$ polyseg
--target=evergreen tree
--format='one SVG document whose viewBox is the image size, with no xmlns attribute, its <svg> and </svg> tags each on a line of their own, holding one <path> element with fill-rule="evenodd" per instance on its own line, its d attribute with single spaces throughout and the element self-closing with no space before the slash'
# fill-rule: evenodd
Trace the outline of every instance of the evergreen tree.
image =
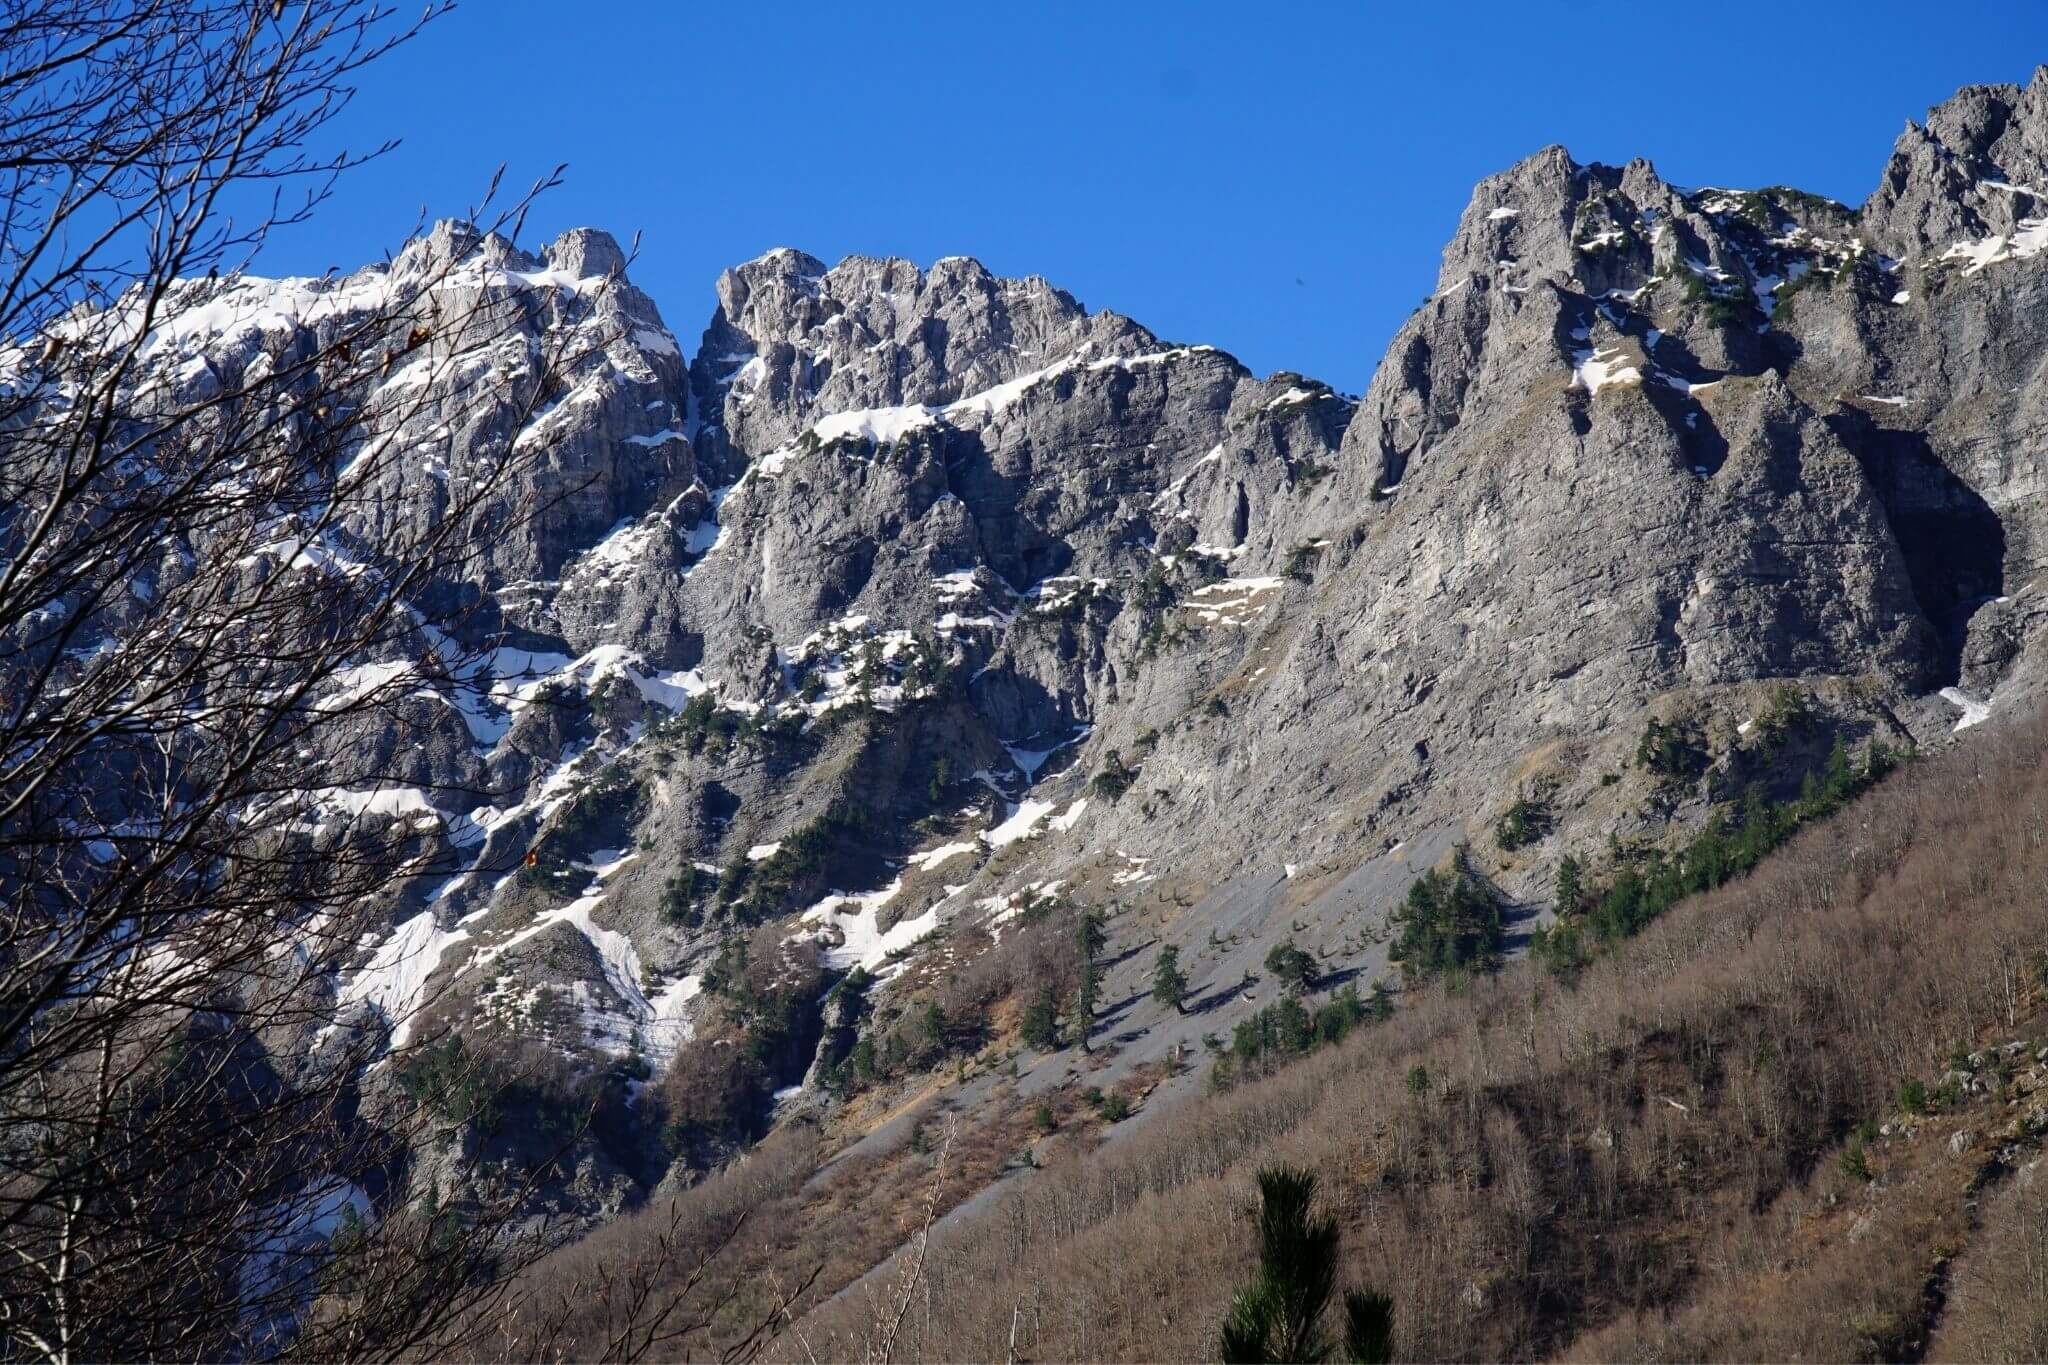
<svg viewBox="0 0 2048 1365">
<path fill-rule="evenodd" d="M 1316 1040 L 1311 1015 L 1298 997 L 1289 993 L 1271 1007 L 1273 1026 L 1278 1044 L 1284 1050 L 1295 1053 L 1306 1053 Z"/>
<path fill-rule="evenodd" d="M 1345 1351 L 1350 1365 L 1388 1365 L 1393 1359 L 1393 1303 L 1390 1297 L 1365 1290 L 1350 1290 L 1345 1295 L 1346 1322 Z"/>
<path fill-rule="evenodd" d="M 1488 969 L 1497 961 L 1505 934 L 1500 908 L 1460 855 L 1450 869 L 1428 872 L 1412 884 L 1404 904 L 1393 916 L 1399 932 L 1388 953 L 1411 977 L 1426 978 L 1444 973 Z"/>
<path fill-rule="evenodd" d="M 1313 1028 L 1317 1045 L 1330 1044 L 1340 1041 L 1368 1017 L 1366 1008 L 1354 985 L 1347 984 L 1324 1005 L 1315 1011 L 1313 1018 Z"/>
<path fill-rule="evenodd" d="M 1057 1004 L 1049 990 L 1042 990 L 1037 998 L 1025 1009 L 1021 1023 L 1021 1039 L 1029 1046 L 1042 1050 L 1050 1050 L 1058 1045 L 1057 1020 Z"/>
<path fill-rule="evenodd" d="M 1178 965 L 1178 947 L 1166 944 L 1159 950 L 1152 979 L 1152 996 L 1160 1003 L 1172 1006 L 1179 1013 L 1186 1014 L 1184 1001 L 1189 989 L 1188 980 Z"/>
<path fill-rule="evenodd" d="M 1106 937 L 1103 927 L 1103 917 L 1099 911 L 1089 911 L 1082 916 L 1077 927 L 1077 942 L 1083 962 L 1091 964 L 1105 945 Z"/>
<path fill-rule="evenodd" d="M 920 1019 L 920 1029 L 924 1042 L 923 1051 L 929 1056 L 941 1055 L 946 1051 L 949 1041 L 950 1023 L 942 1006 L 935 1001 L 928 1003 Z"/>
<path fill-rule="evenodd" d="M 1095 959 L 1106 941 L 1099 913 L 1090 911 L 1083 915 L 1077 927 L 1077 946 L 1081 962 L 1080 978 L 1076 990 L 1071 1028 L 1073 1039 L 1085 1053 L 1089 1050 L 1089 1038 L 1099 994 L 1099 975 Z"/>
<path fill-rule="evenodd" d="M 718 953 L 710 967 L 703 973 L 702 986 L 706 994 L 726 997 L 741 1011 L 750 1010 L 754 1003 L 749 983 L 750 967 L 749 946 L 745 934 L 731 934 L 722 940 Z"/>
<path fill-rule="evenodd" d="M 1272 1166 L 1258 1172 L 1260 1259 L 1258 1271 L 1235 1295 L 1220 1331 L 1220 1356 L 1224 1362 L 1318 1362 L 1329 1358 L 1330 1348 L 1320 1322 L 1335 1287 L 1338 1234 L 1336 1219 L 1312 1214 L 1316 1178 L 1311 1172 Z M 1387 1298 L 1363 1290 L 1345 1294 L 1344 1352 L 1349 1361 L 1377 1364 L 1392 1359 L 1392 1303 Z"/>
<path fill-rule="evenodd" d="M 1855 781 L 1855 775 L 1844 734 L 1837 732 L 1824 773 L 1824 788 L 1831 802 L 1838 801 L 1848 795 Z"/>
<path fill-rule="evenodd" d="M 1495 825 L 1495 838 L 1497 846 L 1504 851 L 1512 851 L 1542 838 L 1548 831 L 1550 823 L 1546 788 L 1540 785 L 1534 797 L 1518 789 L 1517 798 Z"/>
<path fill-rule="evenodd" d="M 1113 802 L 1119 799 L 1135 780 L 1138 773 L 1126 765 L 1118 751 L 1112 750 L 1105 755 L 1105 767 L 1095 775 L 1091 784 L 1093 790 Z"/>
<path fill-rule="evenodd" d="M 1534 956 L 1545 965 L 1552 975 L 1569 986 L 1574 985 L 1584 968 L 1590 964 L 1591 956 L 1585 946 L 1578 923 L 1571 921 L 1559 920 L 1548 926 L 1539 926 L 1532 934 L 1531 949 Z"/>
<path fill-rule="evenodd" d="M 1265 958 L 1265 967 L 1285 989 L 1304 991 L 1312 988 L 1317 978 L 1316 962 L 1313 956 L 1300 948 L 1290 939 L 1272 948 Z"/>
<path fill-rule="evenodd" d="M 1653 772 L 1668 784 L 1683 783 L 1696 777 L 1707 768 L 1709 759 L 1696 728 L 1688 722 L 1666 723 L 1652 718 L 1647 724 L 1635 756 L 1636 764 Z"/>
<path fill-rule="evenodd" d="M 1567 853 L 1560 861 L 1555 872 L 1553 905 L 1554 911 L 1560 917 L 1576 913 L 1579 909 L 1585 893 L 1583 864 L 1574 856 Z"/>
<path fill-rule="evenodd" d="M 1090 964 L 1084 968 L 1076 989 L 1068 1028 L 1069 1040 L 1085 1053 L 1090 1051 L 1089 1038 L 1099 991 L 1099 983 L 1094 966 Z"/>
<path fill-rule="evenodd" d="M 1838 735 L 1824 767 L 1805 776 L 1798 799 L 1774 802 L 1760 783 L 1748 786 L 1732 825 L 1727 814 L 1717 812 L 1691 843 L 1674 854 L 1632 855 L 1610 837 L 1612 879 L 1602 891 L 1586 892 L 1579 872 L 1580 904 L 1593 901 L 1584 921 L 1602 944 L 1634 935 L 1683 897 L 1712 889 L 1753 870 L 1804 824 L 1833 814 L 1890 771 L 1898 757 L 1875 743 L 1860 770 L 1851 757 L 1844 737 Z M 1587 959 L 1581 944 L 1570 941 L 1561 923 L 1538 948 L 1550 952 L 1553 969 L 1574 970 Z M 1397 958 L 1409 951 L 1411 939 L 1427 946 L 1425 930 L 1410 925 L 1396 945 Z M 1558 911 L 1565 914 L 1565 867 L 1560 865 Z"/>
<path fill-rule="evenodd" d="M 665 885 L 661 907 L 664 919 L 693 928 L 702 922 L 703 912 L 701 901 L 712 888 L 711 878 L 692 863 L 685 862 L 679 873 L 668 878 Z"/>
</svg>

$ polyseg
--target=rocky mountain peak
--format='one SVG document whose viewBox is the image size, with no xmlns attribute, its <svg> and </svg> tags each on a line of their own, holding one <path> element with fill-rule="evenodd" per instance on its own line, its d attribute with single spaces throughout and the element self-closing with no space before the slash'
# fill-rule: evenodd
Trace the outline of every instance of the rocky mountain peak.
<svg viewBox="0 0 2048 1365">
<path fill-rule="evenodd" d="M 1909 121 L 1899 137 L 1879 183 L 1863 211 L 1862 221 L 1875 240 L 1899 256 L 1942 251 L 1961 242 L 2019 232 L 2023 223 L 2041 217 L 2048 202 L 2048 66 L 2042 66 L 2027 85 L 2001 84 L 1967 86 L 1930 111 L 1924 124 Z"/>
<path fill-rule="evenodd" d="M 1090 314 L 1072 296 L 1035 277 L 1003 280 L 969 257 L 945 257 L 926 270 L 899 258 L 850 257 L 829 269 L 807 255 L 784 247 L 722 274 L 716 308 L 692 372 L 700 410 L 731 450 L 758 455 L 797 437 L 814 417 L 842 411 L 955 401 L 1046 366 L 1092 343 L 1105 355 L 1157 349 L 1158 342 L 1147 330 L 1113 313 Z"/>
<path fill-rule="evenodd" d="M 626 266 L 625 254 L 611 234 L 595 228 L 579 227 L 564 232 L 544 249 L 543 255 L 549 266 L 577 278 L 607 278 L 624 274 Z"/>
<path fill-rule="evenodd" d="M 426 265 L 434 263 L 447 264 L 466 258 L 483 245 L 486 236 L 476 224 L 466 219 L 444 218 L 436 221 L 426 234 L 406 242 L 397 259 Z M 510 246 L 497 239 L 505 248 Z"/>
</svg>

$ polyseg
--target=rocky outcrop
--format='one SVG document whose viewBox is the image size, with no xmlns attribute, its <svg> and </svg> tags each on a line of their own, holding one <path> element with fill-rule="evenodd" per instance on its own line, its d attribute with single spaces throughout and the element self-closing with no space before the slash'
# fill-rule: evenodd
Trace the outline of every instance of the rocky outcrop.
<svg viewBox="0 0 2048 1365">
<path fill-rule="evenodd" d="M 907 261 L 852 257 L 831 269 L 802 252 L 781 249 L 723 273 L 718 283 L 719 304 L 691 371 L 703 413 L 725 436 L 719 447 L 745 459 L 790 441 L 814 418 L 861 409 L 950 401 L 991 388 L 1092 345 L 1103 355 L 1155 349 L 1150 333 L 1113 313 L 1088 314 L 1073 297 L 1037 278 L 1002 281 L 969 257 L 946 258 L 925 271 Z"/>
<path fill-rule="evenodd" d="M 2018 232 L 2024 222 L 2040 216 L 2048 182 L 2048 67 L 2038 68 L 2030 84 L 1969 86 L 1931 112 L 1923 125 L 1909 121 L 1862 216 L 1874 241 L 1902 256 L 1944 252 L 1953 246 Z"/>
</svg>

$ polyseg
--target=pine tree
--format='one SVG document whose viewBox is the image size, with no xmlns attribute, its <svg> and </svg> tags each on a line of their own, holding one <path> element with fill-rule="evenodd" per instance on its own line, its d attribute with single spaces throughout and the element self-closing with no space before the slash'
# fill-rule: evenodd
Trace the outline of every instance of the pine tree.
<svg viewBox="0 0 2048 1365">
<path fill-rule="evenodd" d="M 1089 1050 L 1089 1038 L 1099 994 L 1099 973 L 1094 960 L 1106 942 L 1100 914 L 1092 911 L 1083 915 L 1077 927 L 1077 946 L 1081 962 L 1080 976 L 1075 995 L 1073 1018 L 1070 1027 L 1072 1038 L 1085 1053 Z"/>
<path fill-rule="evenodd" d="M 1253 1278 L 1236 1293 L 1220 1330 L 1220 1358 L 1226 1362 L 1318 1362 L 1328 1358 L 1330 1348 L 1322 1333 L 1321 1319 L 1335 1287 L 1338 1232 L 1335 1218 L 1311 1213 L 1316 1183 L 1313 1173 L 1274 1166 L 1257 1173 L 1262 1208 L 1259 1215 L 1260 1265 Z M 1383 1296 L 1356 1289 L 1345 1294 L 1344 1352 L 1347 1360 L 1375 1365 L 1392 1359 L 1392 1302 Z"/>
<path fill-rule="evenodd" d="M 1099 911 L 1089 911 L 1083 915 L 1077 928 L 1077 940 L 1079 949 L 1084 962 L 1091 964 L 1105 945 L 1106 937 L 1103 927 L 1103 917 Z"/>
<path fill-rule="evenodd" d="M 1584 867 L 1575 856 L 1567 854 L 1560 860 L 1555 874 L 1553 907 L 1555 914 L 1561 917 L 1576 913 L 1579 909 L 1584 896 Z"/>
<path fill-rule="evenodd" d="M 1260 1264 L 1256 1275 L 1236 1294 L 1221 1330 L 1221 1358 L 1226 1362 L 1320 1361 L 1328 1352 L 1320 1330 L 1320 1319 L 1334 1288 L 1338 1234 L 1334 1218 L 1313 1216 L 1311 1210 L 1316 1180 L 1310 1172 L 1283 1167 L 1262 1168 L 1257 1177 L 1262 1206 L 1259 1218 Z"/>
<path fill-rule="evenodd" d="M 1037 998 L 1025 1009 L 1021 1023 L 1021 1038 L 1027 1045 L 1042 1050 L 1050 1050 L 1058 1044 L 1057 1017 L 1057 1005 L 1050 990 L 1042 990 Z"/>
<path fill-rule="evenodd" d="M 1152 979 L 1152 996 L 1159 1003 L 1170 1005 L 1179 1013 L 1186 1014 L 1184 1001 L 1189 989 L 1187 978 L 1178 965 L 1178 947 L 1166 944 L 1159 950 Z"/>
<path fill-rule="evenodd" d="M 1296 1053 L 1306 1053 L 1313 1044 L 1315 1037 L 1311 1016 L 1297 995 L 1287 994 L 1271 1007 L 1273 1028 L 1278 1044 L 1285 1050 Z"/>
<path fill-rule="evenodd" d="M 949 1040 L 950 1023 L 942 1006 L 935 1001 L 927 1004 L 920 1020 L 920 1028 L 927 1050 L 935 1054 L 942 1053 L 946 1050 Z"/>
<path fill-rule="evenodd" d="M 1084 1053 L 1090 1051 L 1089 1038 L 1098 997 L 1099 984 L 1095 967 L 1090 963 L 1085 966 L 1075 992 L 1071 1019 L 1069 1023 L 1069 1040 L 1080 1047 Z"/>
<path fill-rule="evenodd" d="M 1300 948 L 1290 939 L 1272 948 L 1265 959 L 1265 967 L 1286 990 L 1303 991 L 1313 988 L 1317 977 L 1316 962 L 1313 956 Z"/>
<path fill-rule="evenodd" d="M 1429 871 L 1411 885 L 1406 901 L 1392 916 L 1398 933 L 1388 952 L 1410 977 L 1425 978 L 1447 973 L 1490 969 L 1497 963 L 1505 933 L 1500 907 L 1469 867 L 1461 852 L 1449 868 Z"/>
<path fill-rule="evenodd" d="M 1855 774 L 1845 735 L 1837 732 L 1824 772 L 1823 789 L 1828 809 L 1832 808 L 1847 798 L 1855 783 Z"/>
<path fill-rule="evenodd" d="M 1345 1353 L 1351 1365 L 1388 1365 L 1393 1359 L 1393 1303 L 1390 1297 L 1365 1290 L 1350 1290 L 1345 1295 L 1346 1320 Z"/>
<path fill-rule="evenodd" d="M 1127 766 L 1117 751 L 1111 750 L 1106 755 L 1104 768 L 1093 777 L 1091 785 L 1094 791 L 1113 802 L 1119 799 L 1135 780 L 1137 772 Z"/>
</svg>

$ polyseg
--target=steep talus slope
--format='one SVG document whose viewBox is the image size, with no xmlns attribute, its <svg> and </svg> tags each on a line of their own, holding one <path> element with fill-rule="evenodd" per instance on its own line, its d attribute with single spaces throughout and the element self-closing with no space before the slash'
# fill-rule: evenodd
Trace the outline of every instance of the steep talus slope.
<svg viewBox="0 0 2048 1365">
<path fill-rule="evenodd" d="M 346 316 L 351 290 L 388 291 L 427 261 L 455 269 L 412 302 L 430 339 L 371 399 L 404 407 L 407 446 L 373 515 L 433 518 L 492 451 L 510 454 L 500 537 L 437 589 L 457 619 L 406 644 L 463 656 L 446 694 L 395 699 L 378 746 L 398 801 L 360 793 L 350 816 L 418 820 L 438 859 L 392 894 L 392 932 L 334 989 L 367 1027 L 443 1027 L 554 1068 L 603 1115 L 548 1198 L 594 1217 L 802 1112 L 872 1148 L 907 1130 L 884 1120 L 943 1062 L 1008 1044 L 1033 994 L 1031 927 L 1049 907 L 1103 910 L 1102 1053 L 1030 1048 L 1013 1057 L 1027 1091 L 1128 1078 L 1265 1004 L 1252 979 L 1275 942 L 1299 939 L 1333 979 L 1388 980 L 1386 916 L 1412 879 L 1469 840 L 1495 893 L 1533 918 L 1563 854 L 1675 838 L 1752 785 L 1795 790 L 1827 745 L 1781 751 L 1752 730 L 1778 683 L 1792 683 L 1830 739 L 1939 742 L 1962 720 L 2032 710 L 2044 673 L 2037 608 L 2042 269 L 2036 188 L 2048 191 L 2048 73 L 2027 86 L 1968 89 L 1902 136 L 1876 195 L 1859 211 L 1792 190 L 1680 189 L 1643 163 L 1585 167 L 1553 147 L 1479 184 L 1445 252 L 1436 291 L 1399 330 L 1361 399 L 1292 373 L 1257 379 L 1221 350 L 1170 343 L 1036 279 L 1000 280 L 971 260 L 822 262 L 785 249 L 729 270 L 690 364 L 607 236 L 571 232 L 537 256 L 455 224 L 342 283 L 229 281 L 257 301 L 314 289 L 326 302 L 269 325 L 195 329 L 178 354 L 230 367 Z M 926 1051 L 851 1074 L 857 1051 L 898 1046 L 920 1009 L 971 988 L 976 1014 Z M 1651 717 L 1697 736 L 1702 771 L 1672 784 L 1637 759 Z M 1187 1016 L 1146 999 L 1155 942 L 1179 946 L 1201 1009 Z M 1548 822 L 1533 844 L 1496 850 L 1486 832 L 1525 793 L 1542 792 Z M 488 350 L 451 318 L 514 318 Z M 819 999 L 854 968 L 882 981 Z M 423 1158 L 418 1187 L 453 1169 Z"/>
</svg>

